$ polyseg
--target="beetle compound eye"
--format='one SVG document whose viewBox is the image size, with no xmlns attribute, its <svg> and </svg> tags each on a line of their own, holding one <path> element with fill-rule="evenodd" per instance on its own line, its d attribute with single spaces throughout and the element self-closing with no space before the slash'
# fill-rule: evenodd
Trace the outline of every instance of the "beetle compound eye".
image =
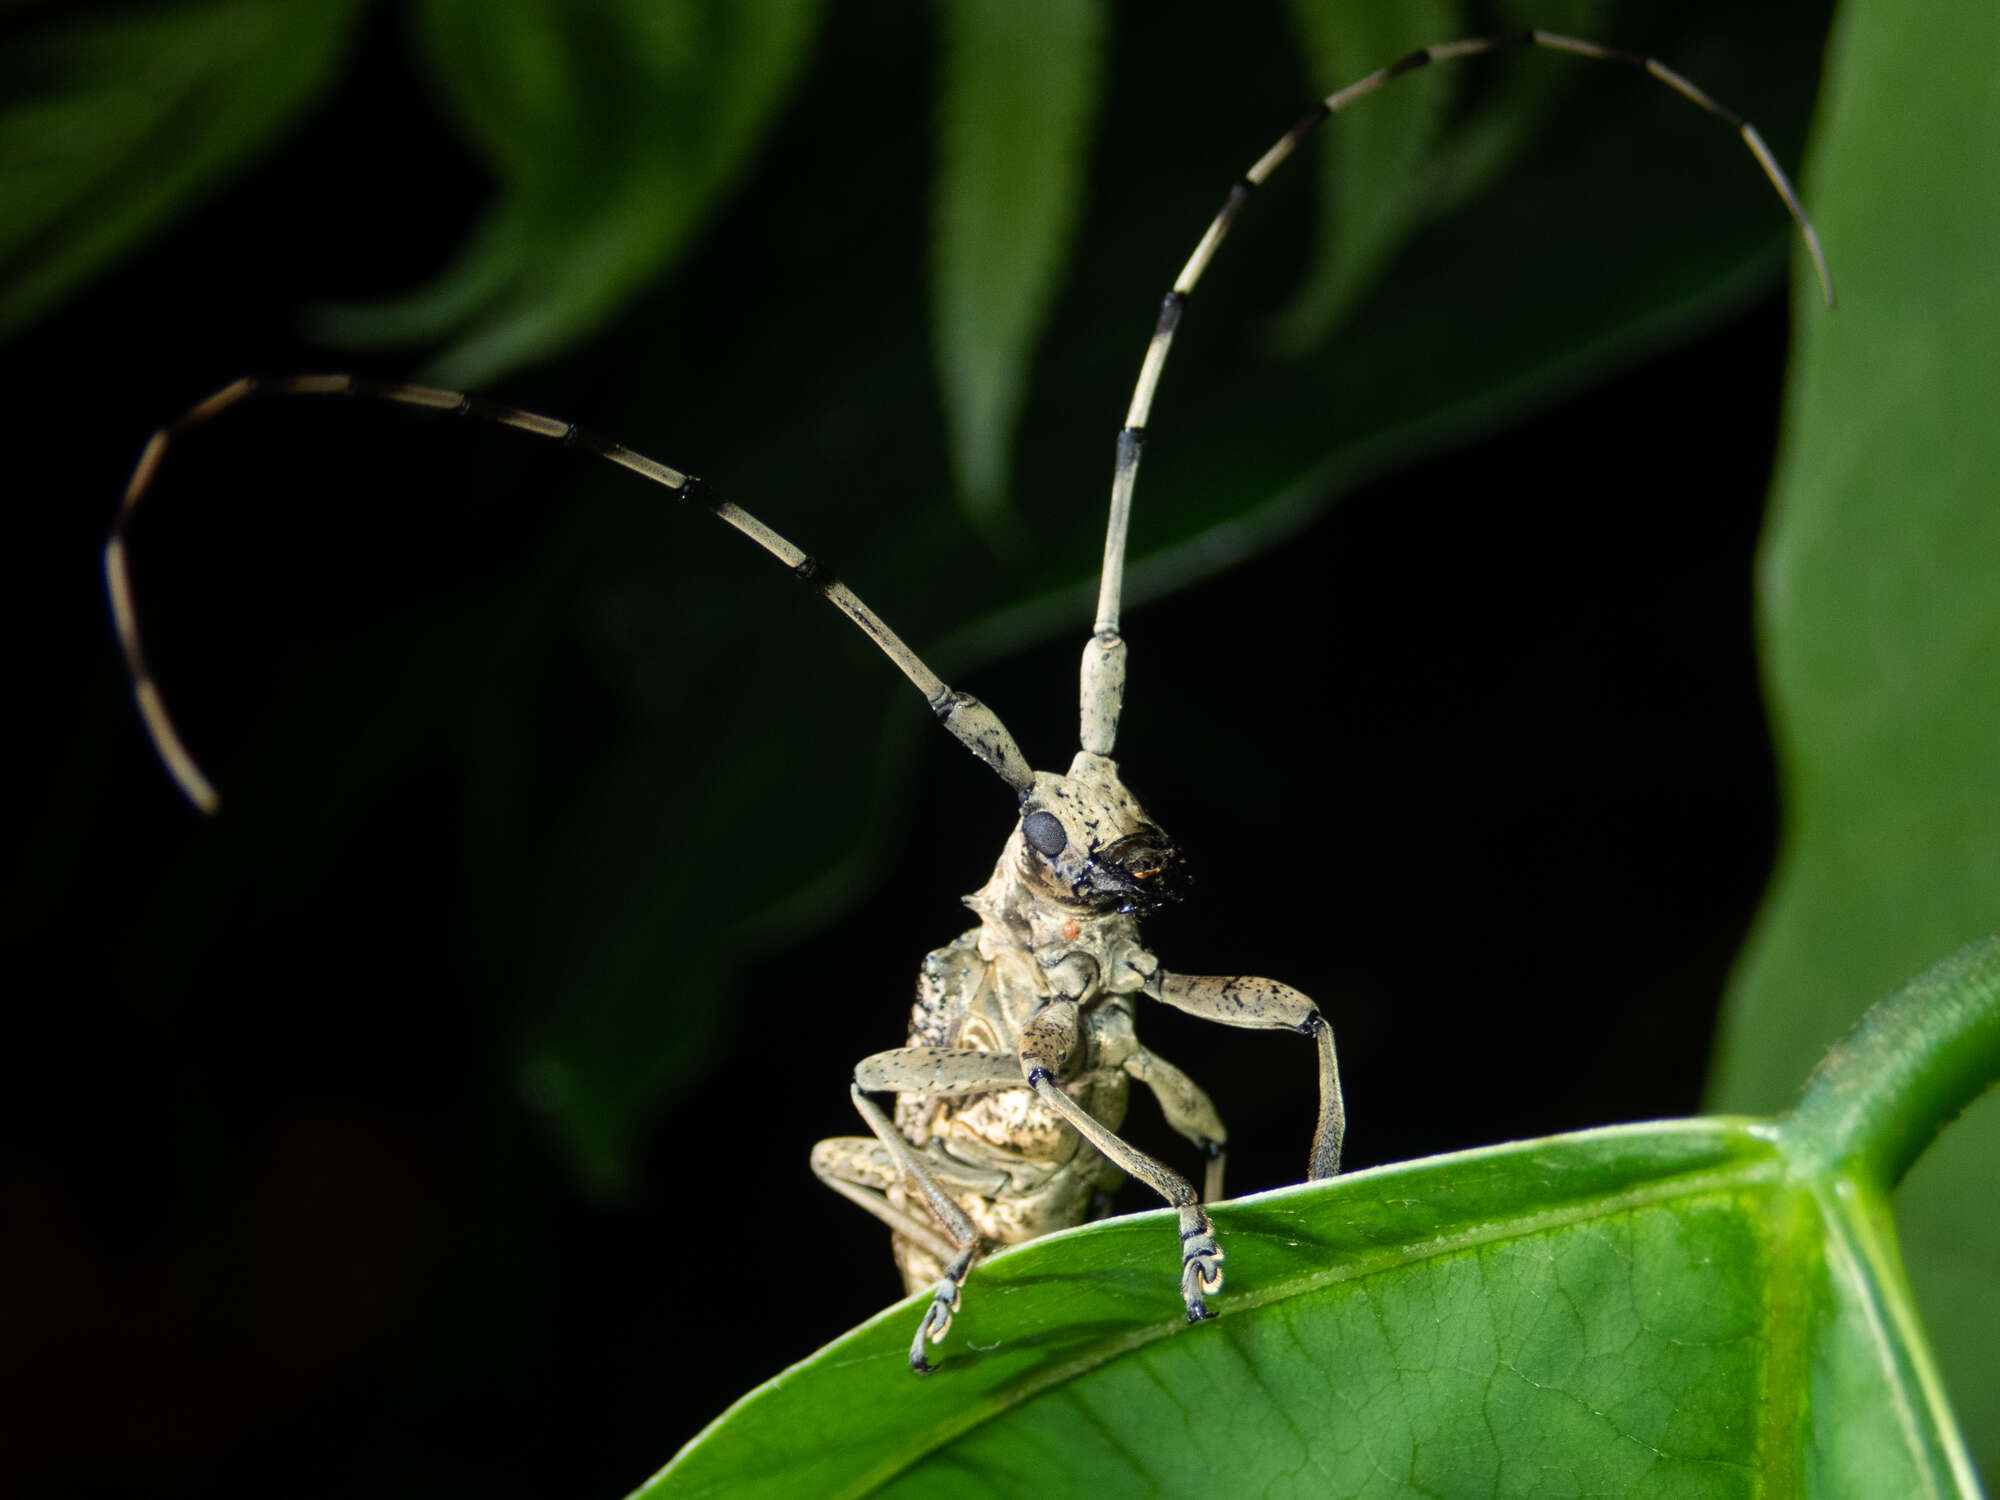
<svg viewBox="0 0 2000 1500">
<path fill-rule="evenodd" d="M 1067 845 L 1067 837 L 1060 820 L 1046 810 L 1027 815 L 1022 824 L 1023 836 L 1044 858 L 1055 859 Z"/>
</svg>

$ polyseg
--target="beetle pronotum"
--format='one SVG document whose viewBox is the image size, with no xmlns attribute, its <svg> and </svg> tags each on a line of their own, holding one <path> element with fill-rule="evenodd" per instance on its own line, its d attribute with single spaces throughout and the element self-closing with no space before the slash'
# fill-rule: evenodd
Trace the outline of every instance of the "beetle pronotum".
<svg viewBox="0 0 2000 1500">
<path fill-rule="evenodd" d="M 1187 1076 L 1140 1045 L 1132 1031 L 1134 997 L 1143 994 L 1223 1025 L 1296 1031 L 1314 1040 L 1319 1059 L 1321 1108 L 1307 1163 L 1311 1178 L 1338 1171 L 1344 1116 L 1332 1035 L 1310 999 L 1276 980 L 1172 975 L 1139 943 L 1136 916 L 1170 897 L 1178 852 L 1125 788 L 1112 758 L 1125 685 L 1121 609 L 1126 536 L 1145 431 L 1172 339 L 1188 299 L 1246 201 L 1323 119 L 1408 71 L 1513 46 L 1533 46 L 1637 67 L 1736 130 L 1800 227 L 1830 305 L 1832 284 L 1811 224 L 1755 128 L 1652 58 L 1531 30 L 1423 48 L 1320 100 L 1235 183 L 1166 297 L 1118 441 L 1097 615 L 1082 663 L 1079 751 L 1065 775 L 1033 772 L 997 715 L 969 695 L 952 690 L 869 607 L 813 557 L 691 475 L 552 418 L 448 390 L 339 374 L 243 379 L 225 386 L 152 435 L 137 461 L 106 546 L 105 565 L 116 627 L 141 715 L 171 774 L 198 807 L 214 812 L 219 799 L 177 735 L 142 654 L 126 556 L 126 528 L 175 437 L 255 395 L 355 395 L 479 418 L 576 447 L 662 486 L 753 540 L 856 625 L 923 696 L 945 727 L 1014 793 L 1020 812 L 990 883 L 968 900 L 983 925 L 929 956 L 909 1045 L 862 1061 L 849 1087 L 871 1135 L 821 1143 L 812 1160 L 820 1179 L 891 1225 L 907 1284 L 931 1294 L 910 1348 L 911 1367 L 927 1371 L 924 1344 L 944 1337 L 971 1265 L 990 1244 L 1018 1242 L 1087 1219 L 1114 1168 L 1138 1177 L 1177 1209 L 1183 1302 L 1190 1322 L 1211 1315 L 1206 1299 L 1221 1290 L 1223 1253 L 1193 1186 L 1116 1135 L 1132 1079 L 1153 1089 L 1174 1128 L 1210 1154 L 1205 1197 L 1220 1194 L 1224 1130 L 1215 1107 Z M 882 1091 L 898 1096 L 893 1119 L 868 1097 Z"/>
</svg>

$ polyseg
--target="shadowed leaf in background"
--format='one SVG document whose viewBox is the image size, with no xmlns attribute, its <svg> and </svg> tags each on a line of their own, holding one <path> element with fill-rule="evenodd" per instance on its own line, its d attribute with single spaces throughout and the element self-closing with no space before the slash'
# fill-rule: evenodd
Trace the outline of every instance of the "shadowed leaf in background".
<svg viewBox="0 0 2000 1500">
<path fill-rule="evenodd" d="M 1085 181 L 1084 169 L 1104 75 L 1104 9 L 1098 0 L 950 0 L 942 7 L 943 49 L 939 87 L 932 307 L 938 367 L 961 502 L 984 529 L 1006 520 L 1011 457 L 1020 408 L 1036 349 L 1069 255 Z"/>
<path fill-rule="evenodd" d="M 320 323 L 329 341 L 356 346 L 447 344 L 429 366 L 433 378 L 455 385 L 479 385 L 574 346 L 671 269 L 731 187 L 738 183 L 812 52 L 820 0 L 766 0 L 756 5 L 618 0 L 576 6 L 553 0 L 426 0 L 417 13 L 420 42 L 434 79 L 498 179 L 498 201 L 450 268 L 426 288 L 382 306 L 327 310 Z"/>
<path fill-rule="evenodd" d="M 172 7 L 136 8 L 124 15 L 91 15 L 73 27 L 53 27 L 17 41 L 0 62 L 0 192 L 0 335 L 11 332 L 44 313 L 272 146 L 337 77 L 361 0 L 195 0 Z"/>
</svg>

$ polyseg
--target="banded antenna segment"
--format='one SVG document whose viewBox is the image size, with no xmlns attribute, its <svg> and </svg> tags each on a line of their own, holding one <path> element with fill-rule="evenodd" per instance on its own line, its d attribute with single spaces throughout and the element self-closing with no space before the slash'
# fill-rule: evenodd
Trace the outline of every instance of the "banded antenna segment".
<svg viewBox="0 0 2000 1500">
<path fill-rule="evenodd" d="M 1421 48 L 1319 100 L 1235 182 L 1163 302 L 1118 440 L 1096 619 L 1084 653 L 1080 712 L 1082 748 L 1097 755 L 1112 753 L 1123 696 L 1124 654 L 1120 623 L 1126 543 L 1136 476 L 1154 396 L 1177 328 L 1188 299 L 1250 196 L 1327 117 L 1401 76 L 1430 64 L 1529 46 L 1637 68 L 1734 129 L 1784 203 L 1804 239 L 1829 309 L 1836 304 L 1832 279 L 1816 233 L 1793 188 L 1753 125 L 1667 66 L 1642 54 L 1539 30 L 1527 30 L 1498 36 L 1467 39 Z"/>
<path fill-rule="evenodd" d="M 1033 787 L 1033 772 L 999 717 L 972 695 L 951 690 L 886 623 L 818 561 L 744 509 L 711 494 L 700 479 L 563 421 L 454 391 L 340 374 L 269 378 L 243 377 L 225 386 L 152 434 L 143 448 L 126 487 L 105 548 L 104 566 L 115 628 L 140 714 L 157 752 L 180 789 L 205 814 L 218 810 L 220 797 L 182 741 L 154 681 L 143 652 L 127 558 L 127 533 L 133 513 L 151 486 L 172 440 L 254 396 L 347 395 L 467 416 L 562 443 L 638 475 L 733 527 L 785 566 L 862 631 L 923 695 L 944 726 L 1020 795 Z"/>
</svg>

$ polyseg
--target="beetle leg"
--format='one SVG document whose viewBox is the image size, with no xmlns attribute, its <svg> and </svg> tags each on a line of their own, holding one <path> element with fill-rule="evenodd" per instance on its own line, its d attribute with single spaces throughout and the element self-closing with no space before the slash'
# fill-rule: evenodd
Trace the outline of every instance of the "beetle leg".
<svg viewBox="0 0 2000 1500">
<path fill-rule="evenodd" d="M 1078 1008 L 1074 1000 L 1059 997 L 1046 1004 L 1022 1029 L 1020 1061 L 1023 1076 L 1036 1093 L 1114 1164 L 1161 1195 L 1178 1211 L 1183 1263 L 1181 1289 L 1190 1323 L 1211 1317 L 1203 1297 L 1221 1290 L 1223 1253 L 1215 1240 L 1212 1225 L 1189 1181 L 1120 1138 L 1064 1092 L 1055 1080 L 1076 1039 Z"/>
<path fill-rule="evenodd" d="M 959 1308 L 962 1284 L 977 1254 L 977 1245 L 962 1251 L 945 1267 L 911 1344 L 909 1361 L 912 1371 L 919 1375 L 931 1373 L 936 1367 L 930 1364 L 924 1354 L 925 1341 L 939 1342 L 949 1329 L 953 1316 Z"/>
<path fill-rule="evenodd" d="M 1202 1197 L 1205 1202 L 1216 1202 L 1222 1197 L 1227 1131 L 1215 1107 L 1205 1092 L 1177 1067 L 1143 1047 L 1139 1047 L 1121 1063 L 1125 1071 L 1153 1092 L 1169 1125 L 1205 1153 L 1208 1158 Z"/>
<path fill-rule="evenodd" d="M 911 1348 L 910 1365 L 914 1374 L 929 1374 L 933 1368 L 923 1355 L 924 1339 L 941 1339 L 959 1305 L 960 1283 L 979 1247 L 979 1235 L 968 1215 L 948 1193 L 879 1107 L 863 1093 L 858 1083 L 849 1090 L 858 1110 L 907 1179 L 915 1183 L 951 1243 L 941 1258 L 950 1261 L 934 1292 Z M 937 1237 L 928 1235 L 918 1242 L 934 1246 Z"/>
<path fill-rule="evenodd" d="M 1326 1178 L 1337 1174 L 1344 1128 L 1344 1108 L 1332 1029 L 1314 1004 L 1304 993 L 1277 981 L 1252 977 L 1196 977 L 1160 972 L 1148 991 L 1175 1008 L 1220 1024 L 1247 1029 L 1288 1030 L 1314 1038 L 1319 1048 L 1320 1112 L 1309 1163 L 1308 1179 Z"/>
<path fill-rule="evenodd" d="M 928 1047 L 902 1047 L 872 1055 L 855 1066 L 854 1083 L 861 1091 L 927 1095 L 932 1097 L 953 1096 L 1021 1086 L 1020 1064 L 1012 1054 L 964 1048 Z"/>
<path fill-rule="evenodd" d="M 813 1150 L 811 1164 L 815 1176 L 824 1184 L 875 1217 L 899 1235 L 917 1244 L 943 1264 L 952 1261 L 962 1250 L 940 1232 L 935 1221 L 920 1216 L 890 1200 L 888 1190 L 905 1182 L 906 1174 L 877 1139 L 844 1137 L 821 1141 Z M 991 1194 L 1004 1189 L 1008 1180 L 1002 1172 L 982 1173 L 972 1170 L 956 1181 L 943 1171 L 935 1172 L 945 1186 Z"/>
<path fill-rule="evenodd" d="M 912 1345 L 910 1361 L 913 1372 L 924 1375 L 933 1368 L 923 1355 L 924 1342 L 941 1340 L 960 1304 L 961 1285 L 982 1244 L 974 1223 L 939 1178 L 937 1164 L 910 1144 L 864 1090 L 935 1095 L 959 1095 L 1021 1085 L 1020 1062 L 1009 1054 L 959 1048 L 907 1047 L 875 1054 L 857 1065 L 850 1091 L 858 1111 L 904 1177 L 918 1189 L 950 1243 L 937 1258 L 947 1262 Z M 860 1196 L 868 1190 L 829 1181 L 829 1185 L 894 1225 L 896 1221 Z M 933 1233 L 916 1241 L 935 1253 L 939 1237 Z M 882 1209 L 895 1210 L 884 1198 Z"/>
<path fill-rule="evenodd" d="M 951 1241 L 953 1253 L 975 1243 L 978 1237 L 975 1228 L 963 1209 L 943 1187 L 922 1157 L 900 1134 L 882 1110 L 865 1094 L 858 1083 L 851 1086 L 850 1092 L 857 1109 L 906 1178 L 914 1183 Z"/>
</svg>

